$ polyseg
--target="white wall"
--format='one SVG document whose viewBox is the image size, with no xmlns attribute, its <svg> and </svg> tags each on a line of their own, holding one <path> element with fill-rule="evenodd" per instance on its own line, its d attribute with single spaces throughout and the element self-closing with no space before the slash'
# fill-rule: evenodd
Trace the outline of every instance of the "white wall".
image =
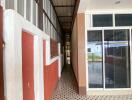
<svg viewBox="0 0 132 100">
<path fill-rule="evenodd" d="M 12 10 L 5 10 L 4 13 L 4 40 L 5 44 L 4 53 L 4 74 L 5 90 L 5 94 L 6 100 L 23 100 L 22 73 L 22 31 L 26 31 L 30 33 L 34 36 L 34 56 L 35 54 L 34 61 L 34 73 L 35 73 L 34 77 L 34 81 L 35 87 L 34 86 L 35 94 L 35 100 L 44 100 L 44 82 L 43 78 L 44 74 L 43 67 L 43 40 L 46 40 L 46 65 L 49 65 L 60 58 L 58 56 L 52 59 L 50 57 L 50 37 L 45 33 L 40 30 L 35 26 L 31 23 L 27 21 L 21 16 L 16 12 Z"/>
</svg>

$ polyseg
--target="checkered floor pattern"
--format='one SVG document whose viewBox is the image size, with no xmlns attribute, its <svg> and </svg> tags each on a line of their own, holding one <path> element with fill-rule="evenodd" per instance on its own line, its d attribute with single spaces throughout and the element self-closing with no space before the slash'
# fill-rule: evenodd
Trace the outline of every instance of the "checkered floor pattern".
<svg viewBox="0 0 132 100">
<path fill-rule="evenodd" d="M 118 96 L 104 96 L 106 95 L 102 96 L 80 96 L 78 93 L 77 86 L 76 82 L 75 77 L 72 70 L 71 70 L 70 66 L 66 66 L 63 71 L 62 76 L 59 82 L 55 92 L 54 93 L 52 97 L 52 100 L 132 100 L 132 95 Z"/>
</svg>

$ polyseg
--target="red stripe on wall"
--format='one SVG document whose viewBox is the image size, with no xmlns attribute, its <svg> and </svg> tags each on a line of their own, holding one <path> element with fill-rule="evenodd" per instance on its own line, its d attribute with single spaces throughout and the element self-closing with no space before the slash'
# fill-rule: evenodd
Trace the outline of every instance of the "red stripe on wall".
<svg viewBox="0 0 132 100">
<path fill-rule="evenodd" d="M 45 40 L 43 44 L 44 52 L 44 89 L 45 93 L 44 91 L 45 95 L 44 93 L 45 97 L 45 100 L 51 100 L 52 95 L 57 85 L 58 79 L 58 60 L 55 61 L 55 62 L 48 66 L 45 66 L 45 61 L 46 57 L 45 52 L 46 54 L 46 48 L 45 50 L 46 47 Z"/>
<path fill-rule="evenodd" d="M 22 34 L 22 69 L 23 85 L 23 100 L 34 100 L 34 40 L 32 35 L 28 33 L 24 32 Z"/>
</svg>

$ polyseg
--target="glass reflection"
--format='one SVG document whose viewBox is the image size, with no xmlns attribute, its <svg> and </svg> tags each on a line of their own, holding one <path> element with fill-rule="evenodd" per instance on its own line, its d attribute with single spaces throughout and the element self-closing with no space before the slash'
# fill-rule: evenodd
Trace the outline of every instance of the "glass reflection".
<svg viewBox="0 0 132 100">
<path fill-rule="evenodd" d="M 115 17 L 115 25 L 118 26 L 132 26 L 132 14 L 116 14 Z"/>
<path fill-rule="evenodd" d="M 102 65 L 103 65 L 102 62 L 103 61 L 102 56 L 102 31 L 89 31 L 88 34 L 88 49 L 87 47 L 88 53 L 88 70 L 89 76 L 88 74 L 89 78 L 89 88 L 102 88 L 103 86 L 103 81 L 102 74 L 103 76 L 102 68 L 103 70 Z"/>
<path fill-rule="evenodd" d="M 104 31 L 104 40 L 105 56 L 105 82 L 106 88 L 129 88 L 130 86 L 130 71 L 129 73 L 130 69 L 129 48 L 129 44 L 128 40 L 129 42 L 128 36 L 129 38 L 129 30 L 108 30 Z"/>
</svg>

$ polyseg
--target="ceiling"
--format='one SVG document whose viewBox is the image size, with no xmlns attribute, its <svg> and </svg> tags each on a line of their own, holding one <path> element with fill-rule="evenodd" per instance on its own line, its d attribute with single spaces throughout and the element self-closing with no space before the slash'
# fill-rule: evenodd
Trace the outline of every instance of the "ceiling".
<svg viewBox="0 0 132 100">
<path fill-rule="evenodd" d="M 55 8 L 57 16 L 59 20 L 61 27 L 61 28 L 63 32 L 69 34 L 67 33 L 71 33 L 72 23 L 75 9 L 77 1 L 78 0 L 52 0 L 54 8 Z"/>
<path fill-rule="evenodd" d="M 113 10 L 117 9 L 119 10 L 120 9 L 124 10 L 127 9 L 132 10 L 132 0 L 80 0 L 80 3 L 78 12 L 83 12 L 89 10 L 98 10 L 102 9 L 100 10 L 104 9 L 102 10 L 115 9 Z"/>
</svg>

